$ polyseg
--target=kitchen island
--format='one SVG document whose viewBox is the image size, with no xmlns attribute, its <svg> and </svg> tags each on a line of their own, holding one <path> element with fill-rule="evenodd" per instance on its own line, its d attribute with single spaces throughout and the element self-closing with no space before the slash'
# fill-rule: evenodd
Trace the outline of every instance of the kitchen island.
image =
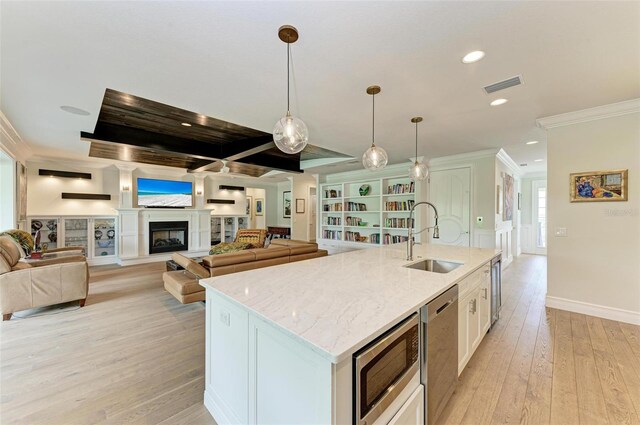
<svg viewBox="0 0 640 425">
<path fill-rule="evenodd" d="M 407 262 L 405 244 L 397 244 L 200 280 L 207 292 L 206 321 L 206 359 L 205 404 L 218 423 L 351 423 L 353 414 L 352 355 L 417 311 L 423 306 L 488 263 L 501 252 L 490 249 L 469 248 L 427 244 L 415 246 L 413 262 Z M 434 273 L 405 267 L 428 257 L 462 264 L 448 273 Z"/>
</svg>

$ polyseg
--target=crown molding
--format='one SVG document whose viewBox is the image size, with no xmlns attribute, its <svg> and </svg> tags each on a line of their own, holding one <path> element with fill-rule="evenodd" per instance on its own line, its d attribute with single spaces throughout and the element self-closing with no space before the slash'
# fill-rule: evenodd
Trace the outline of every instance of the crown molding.
<svg viewBox="0 0 640 425">
<path fill-rule="evenodd" d="M 23 163 L 33 155 L 33 152 L 31 148 L 20 136 L 3 112 L 0 109 L 0 147 L 16 160 Z"/>
<path fill-rule="evenodd" d="M 487 149 L 473 152 L 458 154 L 435 158 L 430 159 L 428 162 L 428 167 L 443 165 L 451 163 L 455 163 L 469 161 L 486 158 L 496 157 L 501 149 Z"/>
<path fill-rule="evenodd" d="M 519 177 L 523 175 L 523 172 L 520 166 L 502 149 L 500 149 L 496 156 L 514 175 L 514 176 Z"/>
<path fill-rule="evenodd" d="M 537 119 L 536 124 L 539 128 L 547 129 L 587 122 L 601 119 L 614 117 L 634 113 L 640 113 L 640 99 L 633 99 L 631 100 L 605 105 L 556 115 Z"/>
</svg>

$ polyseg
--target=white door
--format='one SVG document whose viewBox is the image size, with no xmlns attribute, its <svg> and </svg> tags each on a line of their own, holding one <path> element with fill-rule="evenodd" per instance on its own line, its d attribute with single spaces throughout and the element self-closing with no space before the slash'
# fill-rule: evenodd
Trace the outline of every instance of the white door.
<svg viewBox="0 0 640 425">
<path fill-rule="evenodd" d="M 547 187 L 546 180 L 540 180 L 538 181 L 534 181 L 532 186 L 533 198 L 533 215 L 533 240 L 535 244 L 534 253 L 540 255 L 547 255 L 547 213 Z"/>
<path fill-rule="evenodd" d="M 440 239 L 433 239 L 433 230 L 429 234 L 430 243 L 463 246 L 470 246 L 470 168 L 459 168 L 449 170 L 435 171 L 430 174 L 429 183 L 429 200 L 438 208 Z M 429 225 L 433 226 L 433 212 L 432 209 L 429 213 Z"/>
</svg>

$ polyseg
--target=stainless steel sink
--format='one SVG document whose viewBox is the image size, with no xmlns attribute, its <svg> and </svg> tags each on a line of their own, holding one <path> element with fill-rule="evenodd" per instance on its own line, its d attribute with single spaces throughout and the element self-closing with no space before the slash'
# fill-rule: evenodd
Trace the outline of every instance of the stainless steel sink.
<svg viewBox="0 0 640 425">
<path fill-rule="evenodd" d="M 404 267 L 425 271 L 444 274 L 450 272 L 464 264 L 440 260 L 432 259 L 426 259 L 421 261 L 406 265 Z"/>
</svg>

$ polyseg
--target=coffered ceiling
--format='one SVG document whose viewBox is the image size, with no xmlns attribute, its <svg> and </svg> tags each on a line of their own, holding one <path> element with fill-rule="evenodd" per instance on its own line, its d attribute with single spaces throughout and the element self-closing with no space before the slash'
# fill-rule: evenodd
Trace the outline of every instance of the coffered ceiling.
<svg viewBox="0 0 640 425">
<path fill-rule="evenodd" d="M 311 144 L 359 158 L 371 141 L 371 100 L 364 90 L 373 83 L 382 86 L 382 92 L 376 98 L 376 142 L 388 151 L 391 163 L 403 162 L 414 155 L 414 128 L 409 119 L 419 114 L 426 119 L 421 123 L 419 154 L 428 158 L 501 147 L 532 171 L 544 170 L 545 162 L 533 163 L 547 155 L 545 133 L 534 126 L 537 118 L 640 97 L 640 2 L 142 2 L 1 2 L 0 6 L 0 108 L 37 155 L 86 159 L 90 144 L 80 139 L 80 132 L 94 132 L 106 87 L 267 133 L 286 110 L 286 49 L 277 37 L 278 26 L 293 23 L 301 33 L 292 50 L 292 111 L 308 124 Z M 525 83 L 490 96 L 481 87 L 520 74 Z M 484 50 L 487 56 L 476 64 L 462 64 L 461 57 L 472 50 Z M 87 116 L 72 115 L 59 109 L 65 104 L 89 111 Z M 360 168 L 360 163 L 316 170 L 332 171 Z M 508 98 L 508 104 L 492 108 L 488 103 L 497 97 Z M 536 146 L 523 144 L 538 139 Z"/>
</svg>

